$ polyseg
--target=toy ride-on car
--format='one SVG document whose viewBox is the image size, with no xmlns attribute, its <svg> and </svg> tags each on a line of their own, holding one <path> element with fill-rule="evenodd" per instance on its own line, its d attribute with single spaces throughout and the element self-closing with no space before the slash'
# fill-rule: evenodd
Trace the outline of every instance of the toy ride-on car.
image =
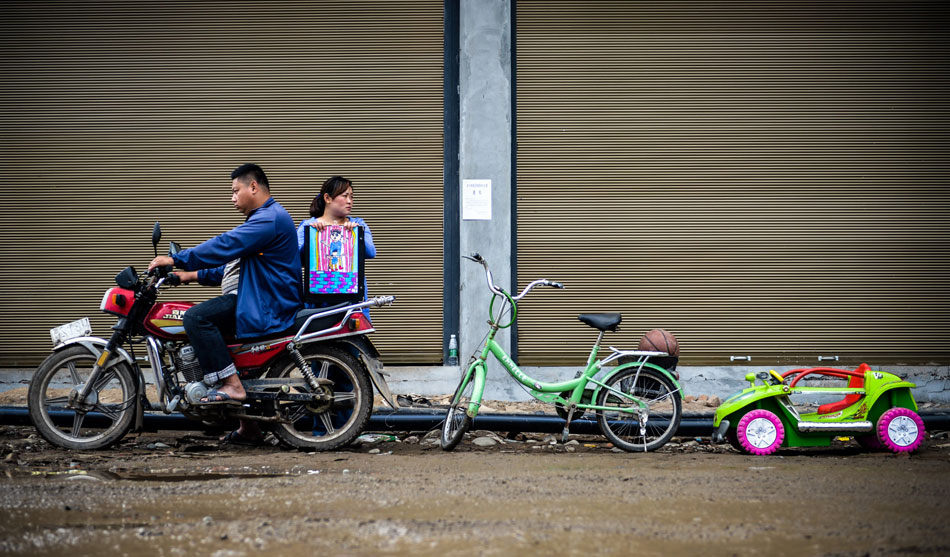
<svg viewBox="0 0 950 557">
<path fill-rule="evenodd" d="M 783 447 L 829 446 L 836 436 L 853 436 L 864 448 L 889 450 L 896 453 L 911 452 L 918 448 L 924 437 L 925 428 L 911 392 L 914 385 L 891 373 L 871 370 L 867 364 L 861 364 L 855 371 L 823 367 L 792 370 L 780 375 L 773 370 L 745 376 L 751 386 L 731 396 L 720 405 L 715 414 L 713 442 L 727 441 L 739 451 L 747 454 L 768 455 Z M 791 395 L 805 395 L 813 398 L 820 395 L 842 395 L 842 400 L 820 405 L 815 412 L 800 413 L 792 402 Z M 799 385 L 805 379 L 847 380 L 847 386 L 817 387 Z"/>
</svg>

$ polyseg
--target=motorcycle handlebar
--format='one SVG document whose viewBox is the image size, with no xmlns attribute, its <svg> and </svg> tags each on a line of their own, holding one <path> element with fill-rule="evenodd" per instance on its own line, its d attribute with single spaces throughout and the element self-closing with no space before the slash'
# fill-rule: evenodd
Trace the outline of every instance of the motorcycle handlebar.
<svg viewBox="0 0 950 557">
<path fill-rule="evenodd" d="M 173 268 L 172 264 L 167 266 L 162 266 L 156 267 L 150 270 L 146 274 L 146 276 L 157 276 L 161 278 L 166 277 L 173 272 Z"/>
</svg>

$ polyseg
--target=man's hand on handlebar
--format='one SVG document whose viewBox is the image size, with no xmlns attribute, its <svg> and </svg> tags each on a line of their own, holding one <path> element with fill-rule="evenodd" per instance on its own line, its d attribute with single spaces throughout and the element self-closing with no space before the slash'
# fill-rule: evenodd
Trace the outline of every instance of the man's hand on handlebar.
<svg viewBox="0 0 950 557">
<path fill-rule="evenodd" d="M 158 269 L 158 274 L 162 275 L 166 275 L 173 270 L 174 260 L 168 256 L 157 256 L 150 263 L 148 269 L 149 274 L 153 274 L 153 270 Z"/>
</svg>

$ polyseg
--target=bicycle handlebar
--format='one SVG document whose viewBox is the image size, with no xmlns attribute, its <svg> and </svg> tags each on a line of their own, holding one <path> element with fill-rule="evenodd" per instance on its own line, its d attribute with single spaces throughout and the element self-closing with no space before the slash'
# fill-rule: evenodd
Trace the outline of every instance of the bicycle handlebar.
<svg viewBox="0 0 950 557">
<path fill-rule="evenodd" d="M 480 254 L 474 252 L 469 256 L 462 256 L 465 258 L 480 264 L 485 268 L 486 274 L 486 278 L 489 289 L 495 294 L 499 296 L 505 297 L 506 295 L 501 287 L 499 287 L 493 283 L 493 278 L 487 262 Z M 518 301 L 534 288 L 538 286 L 548 286 L 560 289 L 566 288 L 562 283 L 545 279 L 539 279 L 529 283 L 519 295 L 511 297 L 514 301 Z"/>
</svg>

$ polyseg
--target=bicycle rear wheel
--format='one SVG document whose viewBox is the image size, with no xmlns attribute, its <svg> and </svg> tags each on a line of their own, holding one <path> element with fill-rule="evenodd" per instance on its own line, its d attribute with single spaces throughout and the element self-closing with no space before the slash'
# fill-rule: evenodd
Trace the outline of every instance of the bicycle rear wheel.
<svg viewBox="0 0 950 557">
<path fill-rule="evenodd" d="M 606 385 L 597 395 L 597 406 L 612 408 L 597 411 L 600 430 L 617 447 L 630 452 L 643 452 L 657 449 L 669 441 L 678 429 L 682 413 L 680 395 L 672 381 L 661 373 L 649 368 L 638 369 L 634 367 L 616 373 L 605 381 Z"/>
<path fill-rule="evenodd" d="M 474 389 L 474 367 L 462 376 L 460 383 L 455 392 L 442 427 L 440 439 L 440 445 L 443 450 L 450 451 L 457 446 L 472 423 L 472 418 L 467 413 Z"/>
</svg>

